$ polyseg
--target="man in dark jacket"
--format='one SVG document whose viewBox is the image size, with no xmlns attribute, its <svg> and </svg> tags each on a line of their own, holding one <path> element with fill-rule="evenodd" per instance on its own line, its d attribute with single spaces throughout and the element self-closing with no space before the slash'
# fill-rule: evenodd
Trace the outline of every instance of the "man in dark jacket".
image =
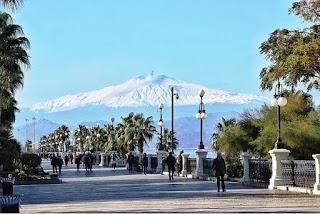
<svg viewBox="0 0 320 214">
<path fill-rule="evenodd" d="M 217 178 L 217 182 L 218 192 L 220 192 L 220 181 L 221 179 L 221 183 L 223 192 L 225 192 L 225 188 L 224 177 L 226 170 L 225 162 L 221 155 L 221 152 L 218 152 L 217 154 L 217 158 L 214 159 L 213 164 L 213 168 L 215 171 L 216 176 Z"/>
<path fill-rule="evenodd" d="M 51 159 L 51 164 L 53 168 L 53 173 L 57 173 L 58 172 L 57 169 L 58 163 L 58 159 L 55 155 L 54 153 Z"/>
<path fill-rule="evenodd" d="M 176 161 L 175 157 L 172 156 L 172 152 L 170 152 L 168 157 L 166 159 L 168 167 L 169 176 L 169 180 L 173 180 L 173 174 L 175 170 L 175 165 Z"/>
</svg>

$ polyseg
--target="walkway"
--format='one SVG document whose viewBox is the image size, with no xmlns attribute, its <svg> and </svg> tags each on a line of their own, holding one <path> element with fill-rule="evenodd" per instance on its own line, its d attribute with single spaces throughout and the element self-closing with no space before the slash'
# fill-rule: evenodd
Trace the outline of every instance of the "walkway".
<svg viewBox="0 0 320 214">
<path fill-rule="evenodd" d="M 80 172 L 76 172 L 75 165 L 71 165 L 64 167 L 60 177 L 64 182 L 61 184 L 14 186 L 14 194 L 23 194 L 20 212 L 43 212 L 47 213 L 56 212 L 72 212 L 76 213 L 101 212 L 152 212 L 156 213 L 167 212 L 188 212 L 192 213 L 199 212 L 255 212 L 320 212 L 320 197 L 303 194 L 298 194 L 282 191 L 272 191 L 264 189 L 245 187 L 238 183 L 226 182 L 227 192 L 219 193 L 216 190 L 216 185 L 212 182 L 176 177 L 173 182 L 169 182 L 167 175 L 151 174 L 146 175 L 136 172 L 130 173 L 124 168 L 118 168 L 114 170 L 108 167 L 103 167 L 95 166 L 92 173 L 87 173 L 82 168 Z M 44 161 L 43 165 L 46 171 L 50 169 L 49 161 Z"/>
</svg>

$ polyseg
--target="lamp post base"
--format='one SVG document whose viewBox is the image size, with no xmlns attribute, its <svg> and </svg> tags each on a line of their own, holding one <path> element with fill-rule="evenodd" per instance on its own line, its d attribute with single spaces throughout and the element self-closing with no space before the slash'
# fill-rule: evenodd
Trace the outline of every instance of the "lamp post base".
<svg viewBox="0 0 320 214">
<path fill-rule="evenodd" d="M 278 138 L 276 143 L 275 144 L 275 148 L 273 149 L 284 149 L 284 144 L 280 138 Z"/>
<path fill-rule="evenodd" d="M 198 147 L 198 149 L 205 149 L 204 144 L 202 143 L 200 143 Z"/>
</svg>

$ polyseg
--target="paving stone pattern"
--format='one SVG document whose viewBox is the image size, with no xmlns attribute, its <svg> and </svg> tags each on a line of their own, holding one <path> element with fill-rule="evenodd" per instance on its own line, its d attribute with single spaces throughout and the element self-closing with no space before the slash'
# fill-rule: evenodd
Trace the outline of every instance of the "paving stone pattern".
<svg viewBox="0 0 320 214">
<path fill-rule="evenodd" d="M 14 186 L 14 194 L 23 194 L 20 212 L 27 213 L 34 213 L 38 212 L 50 213 L 54 212 L 83 213 L 95 212 L 122 213 L 174 213 L 181 212 L 188 213 L 229 212 L 233 213 L 240 212 L 320 212 L 320 196 L 315 196 L 275 190 L 271 191 L 266 189 L 247 187 L 235 182 L 226 182 L 227 191 L 218 193 L 216 188 L 216 184 L 211 181 L 205 181 L 179 177 L 175 177 L 174 181 L 170 182 L 167 175 L 153 174 L 149 174 L 145 175 L 138 172 L 129 173 L 125 168 L 118 168 L 115 170 L 109 167 L 94 166 L 93 172 L 87 174 L 83 168 L 77 173 L 75 165 L 70 164 L 62 169 L 62 174 L 58 177 L 63 180 L 62 184 L 32 185 L 20 185 Z M 42 165 L 47 172 L 51 167 L 48 161 L 44 160 Z"/>
</svg>

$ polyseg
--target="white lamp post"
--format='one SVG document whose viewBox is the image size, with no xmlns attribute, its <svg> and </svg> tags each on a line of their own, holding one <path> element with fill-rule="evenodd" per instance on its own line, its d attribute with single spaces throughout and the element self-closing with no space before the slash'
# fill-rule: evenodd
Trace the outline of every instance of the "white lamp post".
<svg viewBox="0 0 320 214">
<path fill-rule="evenodd" d="M 203 119 L 206 119 L 207 115 L 204 108 L 203 97 L 205 93 L 205 91 L 203 89 L 198 92 L 198 93 L 200 97 L 201 101 L 200 101 L 198 113 L 196 114 L 196 118 L 200 120 L 200 140 L 199 149 L 204 149 L 204 146 L 202 136 L 203 123 Z"/>
<path fill-rule="evenodd" d="M 159 150 L 163 150 L 162 137 L 162 128 L 164 125 L 164 123 L 162 117 L 162 110 L 164 106 L 161 102 L 159 105 L 160 113 L 160 119 L 158 123 L 158 124 L 160 128 L 160 139 Z"/>
<path fill-rule="evenodd" d="M 277 107 L 277 111 L 278 129 L 278 135 L 277 140 L 275 144 L 275 149 L 282 149 L 284 148 L 284 144 L 281 139 L 280 132 L 281 122 L 280 113 L 281 107 L 285 106 L 287 104 L 287 100 L 283 95 L 282 84 L 281 86 L 280 82 L 278 78 L 278 82 L 275 88 L 275 91 L 273 99 L 271 100 L 271 104 L 273 107 Z"/>
</svg>

